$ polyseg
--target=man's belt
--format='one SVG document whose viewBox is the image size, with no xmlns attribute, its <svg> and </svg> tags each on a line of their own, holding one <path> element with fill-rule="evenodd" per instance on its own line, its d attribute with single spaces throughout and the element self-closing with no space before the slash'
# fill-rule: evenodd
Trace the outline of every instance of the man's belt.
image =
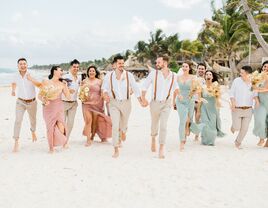
<svg viewBox="0 0 268 208">
<path fill-rule="evenodd" d="M 30 103 L 36 100 L 36 98 L 31 99 L 27 99 L 17 98 L 20 100 L 26 103 Z"/>
</svg>

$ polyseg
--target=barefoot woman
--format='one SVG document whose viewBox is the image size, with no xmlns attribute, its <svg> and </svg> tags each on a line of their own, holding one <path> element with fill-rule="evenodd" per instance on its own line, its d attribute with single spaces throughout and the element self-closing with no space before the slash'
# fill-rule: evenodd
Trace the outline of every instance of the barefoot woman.
<svg viewBox="0 0 268 208">
<path fill-rule="evenodd" d="M 61 98 L 62 92 L 68 100 L 70 99 L 70 95 L 68 87 L 66 82 L 62 81 L 61 77 L 63 73 L 62 69 L 58 66 L 53 66 L 49 76 L 49 80 L 43 82 L 43 84 L 39 94 L 39 98 L 43 103 L 43 116 L 46 124 L 47 130 L 47 136 L 49 147 L 49 152 L 52 153 L 54 152 L 54 146 L 61 146 L 66 147 L 67 138 L 66 135 L 66 126 L 64 122 L 64 107 Z"/>
<path fill-rule="evenodd" d="M 102 84 L 102 80 L 99 79 L 99 73 L 95 66 L 90 66 L 87 71 L 87 78 L 82 82 L 81 91 L 87 92 L 87 95 L 83 101 L 82 107 L 83 111 L 84 120 L 85 124 L 83 132 L 83 136 L 87 136 L 87 141 L 85 145 L 90 146 L 91 145 L 95 135 L 97 133 L 103 143 L 107 138 L 111 137 L 112 131 L 112 125 L 110 117 L 104 114 L 104 101 L 102 97 L 101 88 Z"/>
</svg>

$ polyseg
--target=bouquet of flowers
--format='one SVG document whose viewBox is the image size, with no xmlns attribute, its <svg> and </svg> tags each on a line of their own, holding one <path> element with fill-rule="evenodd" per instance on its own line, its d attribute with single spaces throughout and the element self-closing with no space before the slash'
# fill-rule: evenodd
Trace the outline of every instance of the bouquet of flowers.
<svg viewBox="0 0 268 208">
<path fill-rule="evenodd" d="M 260 74 L 258 71 L 256 71 L 252 73 L 251 76 L 251 83 L 252 85 L 251 90 L 253 90 L 258 87 L 260 86 L 258 85 L 262 84 L 260 83 L 264 81 L 265 73 L 261 72 Z"/>
<path fill-rule="evenodd" d="M 56 99 L 59 94 L 59 92 L 58 88 L 53 85 L 42 85 L 44 86 L 40 87 L 39 96 L 43 98 L 45 100 L 52 100 Z"/>
<path fill-rule="evenodd" d="M 83 102 L 85 102 L 89 96 L 89 88 L 90 87 L 86 86 L 82 88 L 79 93 L 79 99 Z"/>
<path fill-rule="evenodd" d="M 208 95 L 212 96 L 216 98 L 216 103 L 217 107 L 220 107 L 221 106 L 219 100 L 221 96 L 221 92 L 219 83 L 217 82 L 213 82 L 211 86 L 212 87 L 207 88 Z"/>
<path fill-rule="evenodd" d="M 193 95 L 201 92 L 202 90 L 202 85 L 200 81 L 201 80 L 198 80 L 196 79 L 192 81 L 191 87 L 189 95 L 189 96 L 191 99 Z"/>
</svg>

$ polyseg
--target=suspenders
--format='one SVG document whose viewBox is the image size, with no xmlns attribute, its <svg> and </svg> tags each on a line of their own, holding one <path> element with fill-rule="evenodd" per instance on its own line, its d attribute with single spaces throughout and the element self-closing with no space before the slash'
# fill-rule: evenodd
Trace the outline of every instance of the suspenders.
<svg viewBox="0 0 268 208">
<path fill-rule="evenodd" d="M 112 72 L 110 76 L 110 79 L 111 91 L 114 99 L 116 99 L 116 98 L 113 87 L 112 76 L 114 72 Z M 127 88 L 127 99 L 129 99 L 129 80 L 128 73 L 126 70 L 126 74 Z"/>
<path fill-rule="evenodd" d="M 157 86 L 158 74 L 158 70 L 156 70 L 155 80 L 154 89 L 154 100 L 156 100 L 157 90 Z M 170 72 L 172 73 L 172 79 L 171 84 L 169 89 L 168 94 L 166 98 L 167 101 L 169 99 L 172 88 L 174 81 L 174 73 Z"/>
</svg>

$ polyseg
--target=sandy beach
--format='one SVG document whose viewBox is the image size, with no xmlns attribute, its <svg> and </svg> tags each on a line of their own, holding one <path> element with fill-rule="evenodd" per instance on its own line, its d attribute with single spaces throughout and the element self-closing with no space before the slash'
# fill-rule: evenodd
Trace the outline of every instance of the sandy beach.
<svg viewBox="0 0 268 208">
<path fill-rule="evenodd" d="M 178 125 L 178 116 L 176 111 L 172 111 L 168 123 L 168 134 L 166 148 L 166 160 L 160 160 L 150 150 L 150 117 L 149 108 L 145 109 L 139 106 L 137 100 L 132 97 L 132 112 L 130 118 L 127 140 L 123 145 L 120 156 L 117 160 L 111 157 L 113 150 L 111 143 L 99 143 L 97 138 L 92 147 L 84 147 L 85 139 L 82 135 L 83 121 L 80 101 L 70 141 L 70 148 L 66 150 L 59 150 L 53 155 L 48 154 L 48 148 L 45 125 L 42 114 L 42 107 L 39 101 L 38 108 L 37 131 L 38 139 L 37 143 L 32 143 L 30 136 L 28 115 L 25 113 L 20 142 L 20 153 L 12 154 L 13 141 L 12 137 L 15 112 L 15 98 L 10 96 L 10 89 L 3 86 L 0 90 L 1 109 L 0 115 L 0 208 L 19 208 L 23 207 L 32 208 L 62 207 L 67 208 L 93 207 L 126 208 L 173 208 L 177 207 L 194 208 L 224 207 L 229 208 L 268 208 L 268 201 L 266 197 L 268 181 L 268 149 L 255 146 L 258 140 L 252 133 L 253 124 L 252 120 L 248 133 L 244 141 L 242 150 L 235 149 L 233 143 L 235 136 L 230 133 L 231 115 L 227 101 L 222 101 L 221 115 L 223 126 L 223 130 L 227 135 L 223 138 L 217 138 L 215 147 L 202 146 L 199 142 L 194 142 L 193 135 L 188 139 L 184 153 L 179 152 Z M 226 91 L 222 97 L 229 99 Z"/>
</svg>

